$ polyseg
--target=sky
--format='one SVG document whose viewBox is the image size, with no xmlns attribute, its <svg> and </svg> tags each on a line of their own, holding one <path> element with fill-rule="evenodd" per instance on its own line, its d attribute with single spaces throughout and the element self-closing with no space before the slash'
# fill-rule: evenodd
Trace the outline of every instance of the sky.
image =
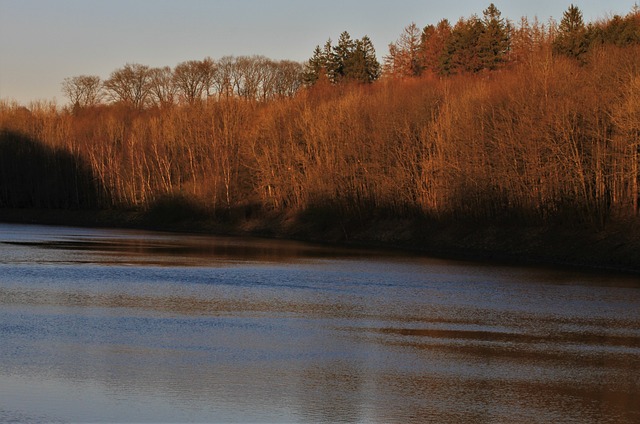
<svg viewBox="0 0 640 424">
<path fill-rule="evenodd" d="M 387 54 L 389 44 L 397 39 L 405 27 L 414 21 L 420 28 L 447 18 L 453 23 L 460 18 L 476 14 L 480 17 L 492 0 L 180 0 L 0 0 L 0 99 L 15 100 L 24 105 L 36 100 L 54 100 L 59 104 L 67 103 L 60 89 L 63 78 L 81 75 L 97 75 L 106 80 L 112 71 L 130 62 L 153 66 L 174 66 L 180 62 L 208 57 L 215 59 L 228 55 L 261 55 L 278 60 L 306 61 L 316 45 L 323 45 L 327 39 L 337 40 L 340 33 L 346 30 L 353 38 L 370 37 L 380 60 Z M 609 17 L 615 14 L 626 15 L 632 8 L 635 0 L 502 0 L 494 0 L 503 17 L 517 22 L 522 16 L 535 17 L 545 22 L 551 17 L 559 21 L 571 3 L 576 4 L 583 13 L 586 22 Z"/>
</svg>

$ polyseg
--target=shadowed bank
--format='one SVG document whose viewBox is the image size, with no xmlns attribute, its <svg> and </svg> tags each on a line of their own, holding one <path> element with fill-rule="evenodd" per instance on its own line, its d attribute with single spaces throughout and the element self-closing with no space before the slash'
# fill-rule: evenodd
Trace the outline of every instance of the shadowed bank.
<svg viewBox="0 0 640 424">
<path fill-rule="evenodd" d="M 1 131 L 0 136 L 0 208 L 76 209 L 95 209 L 102 205 L 106 195 L 90 167 L 76 156 L 59 148 L 48 146 L 37 140 L 12 131 Z"/>
</svg>

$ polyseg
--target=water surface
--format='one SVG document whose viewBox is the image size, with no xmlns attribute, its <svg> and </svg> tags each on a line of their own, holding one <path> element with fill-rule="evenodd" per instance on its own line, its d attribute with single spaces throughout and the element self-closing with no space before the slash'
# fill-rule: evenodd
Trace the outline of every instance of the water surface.
<svg viewBox="0 0 640 424">
<path fill-rule="evenodd" d="M 391 252 L 335 248 L 291 242 L 141 232 L 0 224 L 0 422 L 369 422 L 640 423 L 640 282 L 633 276 L 445 261 Z"/>
</svg>

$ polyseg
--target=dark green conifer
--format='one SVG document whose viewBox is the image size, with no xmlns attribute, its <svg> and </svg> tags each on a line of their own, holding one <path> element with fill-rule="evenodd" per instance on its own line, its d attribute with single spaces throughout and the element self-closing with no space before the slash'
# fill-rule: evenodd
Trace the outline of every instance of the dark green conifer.
<svg viewBox="0 0 640 424">
<path fill-rule="evenodd" d="M 327 58 L 325 54 L 318 44 L 314 50 L 313 56 L 309 59 L 305 65 L 305 68 L 302 76 L 304 84 L 310 86 L 316 83 L 321 77 L 321 75 L 326 73 L 327 65 Z"/>
<path fill-rule="evenodd" d="M 480 63 L 483 68 L 492 70 L 495 69 L 505 62 L 510 46 L 510 35 L 509 26 L 501 16 L 501 13 L 493 3 L 483 12 L 483 18 L 482 23 L 484 27 L 478 41 L 478 52 Z"/>
<path fill-rule="evenodd" d="M 337 45 L 333 46 L 329 39 L 322 50 L 318 45 L 305 66 L 304 81 L 305 85 L 313 85 L 321 78 L 326 77 L 331 83 L 337 83 L 351 81 L 364 82 L 368 83 L 376 80 L 380 74 L 380 65 L 377 60 L 375 50 L 369 37 L 365 36 L 361 39 L 352 40 L 348 32 L 344 31 L 340 36 Z"/>
<path fill-rule="evenodd" d="M 443 54 L 440 59 L 442 72 L 444 74 L 453 74 L 463 72 L 477 72 L 482 69 L 482 65 L 479 55 L 479 41 L 484 29 L 483 23 L 476 15 L 468 19 L 460 19 L 457 24 L 453 27 L 451 34 L 447 41 Z"/>
<path fill-rule="evenodd" d="M 347 31 L 343 31 L 340 35 L 336 46 L 333 47 L 329 62 L 329 77 L 332 82 L 337 83 L 345 79 L 347 71 L 348 64 L 355 50 L 356 44 Z"/>
<path fill-rule="evenodd" d="M 365 35 L 360 41 L 360 47 L 364 58 L 365 72 L 365 78 L 362 82 L 372 82 L 378 79 L 380 75 L 381 69 L 380 63 L 378 62 L 376 54 L 375 49 L 372 42 L 369 37 Z"/>
<path fill-rule="evenodd" d="M 564 55 L 583 61 L 588 50 L 588 44 L 587 29 L 584 23 L 582 13 L 577 6 L 571 4 L 569 8 L 564 13 L 558 29 L 558 34 L 553 43 L 553 49 L 554 53 Z"/>
</svg>

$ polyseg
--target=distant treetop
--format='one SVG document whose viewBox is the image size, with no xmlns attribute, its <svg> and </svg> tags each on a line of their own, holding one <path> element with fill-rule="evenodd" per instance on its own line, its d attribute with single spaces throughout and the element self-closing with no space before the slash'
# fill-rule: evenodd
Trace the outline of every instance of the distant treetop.
<svg viewBox="0 0 640 424">
<path fill-rule="evenodd" d="M 307 61 L 303 75 L 303 82 L 308 86 L 314 85 L 319 81 L 325 79 L 334 84 L 345 82 L 352 82 L 369 83 L 375 81 L 380 75 L 381 68 L 376 56 L 375 48 L 369 37 L 365 35 L 360 39 L 353 40 L 347 31 L 343 31 L 340 35 L 336 45 L 332 45 L 331 38 L 326 42 L 323 48 L 317 45 L 311 58 Z"/>
</svg>

